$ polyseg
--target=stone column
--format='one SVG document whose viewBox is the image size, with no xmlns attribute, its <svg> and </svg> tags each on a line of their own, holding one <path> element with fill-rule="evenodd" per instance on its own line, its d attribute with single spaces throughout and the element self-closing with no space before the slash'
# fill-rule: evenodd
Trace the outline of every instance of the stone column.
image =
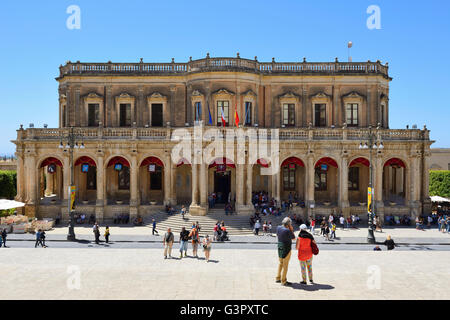
<svg viewBox="0 0 450 320">
<path fill-rule="evenodd" d="M 341 207 L 342 213 L 346 218 L 350 213 L 350 208 L 348 197 L 348 160 L 347 155 L 343 155 L 341 160 L 341 164 L 339 170 L 339 195 L 340 193 L 339 206 Z"/>
<path fill-rule="evenodd" d="M 189 209 L 189 213 L 192 215 L 206 215 L 207 212 L 206 209 L 207 206 L 201 206 L 198 201 L 198 190 L 199 186 L 198 171 L 198 164 L 195 164 L 195 161 L 191 161 L 193 162 L 191 167 L 192 169 L 192 202 Z"/>
<path fill-rule="evenodd" d="M 236 167 L 236 207 L 244 205 L 243 204 L 243 193 L 244 173 L 244 169 L 242 164 L 237 164 Z"/>
<path fill-rule="evenodd" d="M 96 220 L 99 222 L 103 222 L 104 215 L 105 195 L 105 187 L 104 178 L 105 180 L 104 160 L 103 156 L 99 156 L 98 155 L 96 164 L 97 164 L 96 172 L 97 192 L 96 208 L 95 209 Z"/>
<path fill-rule="evenodd" d="M 428 149 L 427 151 L 425 151 L 423 155 L 422 180 L 422 193 L 421 198 L 422 202 L 423 214 L 430 214 L 431 212 L 431 204 L 432 206 L 431 200 L 429 196 L 429 161 L 431 154 Z"/>
<path fill-rule="evenodd" d="M 411 187 L 410 192 L 409 205 L 411 209 L 411 214 L 413 215 L 414 219 L 421 214 L 420 189 L 421 185 L 420 176 L 420 165 L 419 160 L 420 154 L 411 154 L 409 182 L 405 185 Z"/>
<path fill-rule="evenodd" d="M 130 221 L 137 217 L 138 211 L 138 193 L 137 195 L 138 187 L 138 175 L 139 169 L 137 166 L 137 161 L 136 156 L 134 153 L 131 157 L 130 178 Z"/>
<path fill-rule="evenodd" d="M 172 168 L 170 159 L 170 155 L 165 157 L 164 177 L 164 204 L 169 204 L 174 205 L 170 202 L 171 190 L 171 182 Z"/>
<path fill-rule="evenodd" d="M 112 95 L 112 86 L 108 85 L 105 89 L 105 117 L 104 121 L 105 127 L 112 126 L 118 126 L 118 123 L 116 123 L 117 115 L 116 117 L 115 107 Z"/>
<path fill-rule="evenodd" d="M 313 157 L 310 153 L 307 158 L 306 177 L 306 202 L 305 200 L 306 210 L 309 218 L 309 216 L 315 217 L 314 216 L 314 212 L 311 206 L 315 206 L 314 193 L 314 161 Z"/>
<path fill-rule="evenodd" d="M 384 210 L 383 193 L 382 195 L 383 187 L 383 160 L 381 154 L 374 157 L 375 162 L 374 171 L 374 188 L 373 192 L 374 198 L 375 212 L 384 222 Z"/>
<path fill-rule="evenodd" d="M 252 206 L 252 189 L 253 167 L 251 163 L 248 163 L 247 166 L 247 206 L 253 207 Z"/>
<path fill-rule="evenodd" d="M 203 207 L 208 208 L 207 198 L 208 188 L 207 164 L 205 163 L 201 163 L 200 166 L 200 205 Z"/>
<path fill-rule="evenodd" d="M 15 198 L 16 202 L 17 201 L 23 202 L 25 199 L 25 190 L 23 180 L 24 182 L 24 177 L 26 172 L 24 166 L 24 160 L 23 153 L 21 152 L 17 152 L 15 153 L 17 160 L 17 185 L 16 190 L 17 188 L 17 194 Z"/>
<path fill-rule="evenodd" d="M 27 174 L 26 181 L 28 182 L 26 185 L 26 198 L 27 198 L 25 210 L 26 215 L 30 217 L 35 217 L 36 213 L 37 201 L 37 192 L 36 183 L 38 179 L 38 170 L 36 167 L 36 154 L 34 151 L 30 151 L 25 159 L 26 165 L 26 170 Z"/>
<path fill-rule="evenodd" d="M 371 125 L 372 124 L 372 120 L 371 107 L 371 88 L 368 88 L 367 91 L 366 109 L 367 117 L 367 126 Z"/>
<path fill-rule="evenodd" d="M 281 170 L 278 170 L 275 176 L 276 182 L 276 191 L 275 198 L 277 202 L 277 205 L 280 206 L 281 204 L 281 195 L 280 197 L 281 191 Z"/>
<path fill-rule="evenodd" d="M 74 107 L 75 113 L 75 118 L 74 123 L 75 121 L 75 126 L 77 127 L 81 126 L 83 112 L 82 109 L 80 95 L 80 87 L 76 87 L 75 90 L 75 109 Z"/>
<path fill-rule="evenodd" d="M 177 166 L 171 162 L 167 165 L 171 167 L 170 174 L 170 195 L 169 200 L 172 205 L 176 205 L 177 204 L 176 189 L 176 176 Z"/>
</svg>

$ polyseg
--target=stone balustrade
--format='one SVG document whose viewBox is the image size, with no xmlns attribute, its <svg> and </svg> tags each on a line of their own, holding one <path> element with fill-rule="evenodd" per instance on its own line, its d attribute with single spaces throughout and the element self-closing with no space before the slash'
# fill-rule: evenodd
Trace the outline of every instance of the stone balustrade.
<svg viewBox="0 0 450 320">
<path fill-rule="evenodd" d="M 91 140 L 106 139 L 118 139 L 127 140 L 131 139 L 148 140 L 170 140 L 172 133 L 178 128 L 146 128 L 140 127 L 136 128 L 90 128 L 78 127 L 73 129 L 76 135 L 87 141 Z M 279 140 L 351 140 L 363 141 L 368 139 L 369 132 L 369 128 L 278 128 Z M 410 141 L 429 140 L 429 131 L 416 129 L 372 129 L 372 132 L 382 141 Z M 60 140 L 65 138 L 69 133 L 69 128 L 46 129 L 42 128 L 29 128 L 17 131 L 17 141 L 48 140 Z M 252 128 L 258 135 L 266 133 L 268 138 L 272 140 L 272 132 L 270 128 Z M 218 128 L 224 137 L 227 130 L 233 130 L 211 126 L 207 126 L 203 129 Z M 193 127 L 182 127 L 193 135 Z"/>
<path fill-rule="evenodd" d="M 60 79 L 66 75 L 95 74 L 95 75 L 108 74 L 134 75 L 135 74 L 172 74 L 215 71 L 239 71 L 252 72 L 264 74 L 281 73 L 320 74 L 381 74 L 388 79 L 388 64 L 382 65 L 380 61 L 374 62 L 284 62 L 259 62 L 256 60 L 252 60 L 240 58 L 210 58 L 208 57 L 204 59 L 192 60 L 186 63 L 146 63 L 142 62 L 132 63 L 94 63 L 68 62 L 63 66 L 60 66 Z"/>
</svg>

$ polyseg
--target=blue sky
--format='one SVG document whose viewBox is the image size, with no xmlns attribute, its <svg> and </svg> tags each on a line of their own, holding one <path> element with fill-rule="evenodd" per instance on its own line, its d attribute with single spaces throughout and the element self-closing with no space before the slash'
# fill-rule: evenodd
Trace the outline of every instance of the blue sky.
<svg viewBox="0 0 450 320">
<path fill-rule="evenodd" d="M 235 56 L 238 51 L 242 57 L 252 59 L 256 55 L 260 61 L 270 61 L 273 56 L 278 61 L 300 61 L 304 56 L 310 61 L 333 61 L 336 56 L 343 62 L 347 59 L 347 41 L 353 41 L 352 55 L 354 61 L 380 60 L 389 63 L 392 80 L 390 90 L 390 128 L 403 128 L 416 123 L 421 129 L 425 123 L 431 131 L 431 138 L 437 142 L 432 147 L 450 147 L 449 113 L 450 69 L 450 1 L 406 1 L 354 0 L 338 1 L 331 0 L 311 1 L 298 0 L 256 1 L 241 0 L 219 1 L 167 1 L 137 0 L 119 1 L 91 0 L 25 1 L 17 0 L 0 2 L 0 34 L 1 38 L 0 63 L 0 154 L 11 154 L 16 149 L 10 140 L 14 139 L 19 125 L 33 123 L 40 128 L 45 122 L 51 127 L 58 127 L 58 110 L 57 83 L 54 79 L 58 74 L 58 66 L 68 60 L 94 62 L 137 62 L 142 57 L 144 61 L 169 62 L 172 57 L 177 61 L 201 58 L 209 51 L 211 56 Z M 67 15 L 66 10 L 69 5 L 78 5 L 81 10 L 81 30 L 69 30 L 66 26 Z M 369 30 L 366 25 L 367 9 L 371 5 L 378 5 L 381 10 L 381 30 Z"/>
</svg>

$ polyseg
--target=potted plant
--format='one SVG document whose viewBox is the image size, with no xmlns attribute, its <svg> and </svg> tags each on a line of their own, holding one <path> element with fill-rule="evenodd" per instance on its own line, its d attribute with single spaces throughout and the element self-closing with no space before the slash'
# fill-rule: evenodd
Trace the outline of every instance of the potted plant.
<svg viewBox="0 0 450 320">
<path fill-rule="evenodd" d="M 81 202 L 84 204 L 88 204 L 90 202 L 86 199 L 85 199 Z"/>
<path fill-rule="evenodd" d="M 121 205 L 119 204 L 123 204 L 123 201 L 121 200 L 116 200 L 116 204 Z"/>
<path fill-rule="evenodd" d="M 157 201 L 153 199 L 151 200 L 150 201 L 151 206 L 152 205 L 156 205 Z"/>
<path fill-rule="evenodd" d="M 325 201 L 324 204 L 326 206 L 330 206 L 331 204 L 331 202 L 327 201 Z"/>
</svg>

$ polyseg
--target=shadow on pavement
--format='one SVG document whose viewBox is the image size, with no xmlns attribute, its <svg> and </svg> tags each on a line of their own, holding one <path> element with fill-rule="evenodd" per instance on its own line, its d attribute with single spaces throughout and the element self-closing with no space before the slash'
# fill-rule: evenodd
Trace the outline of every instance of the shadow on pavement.
<svg viewBox="0 0 450 320">
<path fill-rule="evenodd" d="M 293 290 L 294 289 L 309 291 L 328 290 L 336 289 L 333 286 L 324 284 L 319 284 L 315 283 L 311 285 L 304 285 L 297 283 L 293 283 L 292 286 Z"/>
</svg>

